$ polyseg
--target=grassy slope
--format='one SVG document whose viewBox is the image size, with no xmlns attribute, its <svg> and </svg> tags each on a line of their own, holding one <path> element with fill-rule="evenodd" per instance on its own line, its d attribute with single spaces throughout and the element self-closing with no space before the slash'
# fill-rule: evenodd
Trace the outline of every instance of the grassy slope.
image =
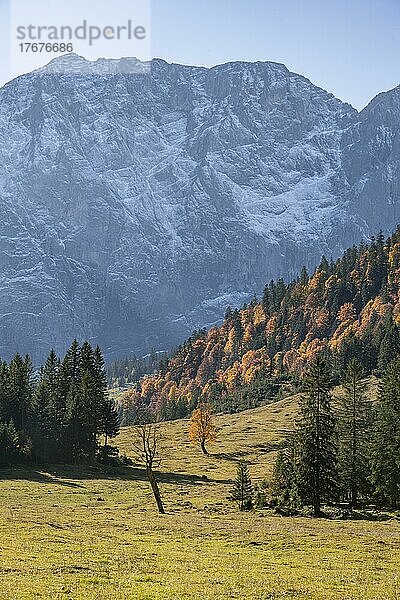
<svg viewBox="0 0 400 600">
<path fill-rule="evenodd" d="M 398 578 L 400 559 L 400 524 L 396 522 L 338 522 L 299 518 L 285 519 L 261 511 L 242 515 L 226 499 L 235 471 L 235 459 L 244 458 L 250 462 L 252 475 L 258 480 L 268 474 L 276 448 L 292 424 L 296 408 L 296 397 L 267 407 L 235 415 L 218 416 L 219 438 L 208 458 L 187 444 L 187 420 L 162 425 L 166 455 L 160 479 L 168 515 L 157 516 L 149 489 L 141 471 L 132 469 L 106 475 L 94 470 L 35 471 L 7 472 L 0 484 L 0 598 L 15 599 L 33 598 L 110 599 L 140 598 L 145 599 L 278 599 L 295 598 L 327 600 L 334 599 L 394 599 L 400 597 Z M 117 442 L 129 454 L 130 430 L 125 428 Z"/>
</svg>

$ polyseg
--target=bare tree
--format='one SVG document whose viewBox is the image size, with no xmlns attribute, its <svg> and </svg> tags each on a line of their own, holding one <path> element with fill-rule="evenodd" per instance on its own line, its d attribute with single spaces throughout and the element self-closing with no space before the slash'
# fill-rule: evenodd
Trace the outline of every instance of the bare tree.
<svg viewBox="0 0 400 600">
<path fill-rule="evenodd" d="M 154 469 L 160 466 L 161 459 L 159 453 L 159 425 L 155 423 L 149 411 L 142 411 L 140 415 L 138 414 L 136 418 L 136 423 L 133 427 L 134 431 L 133 449 L 136 459 L 145 467 L 147 476 L 149 481 L 157 504 L 158 510 L 160 514 L 165 514 L 165 512 L 158 484 L 154 473 Z"/>
</svg>

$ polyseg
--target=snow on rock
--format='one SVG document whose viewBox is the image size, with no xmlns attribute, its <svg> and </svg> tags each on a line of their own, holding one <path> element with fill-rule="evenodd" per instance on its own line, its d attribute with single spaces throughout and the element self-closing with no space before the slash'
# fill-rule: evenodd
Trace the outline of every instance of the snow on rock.
<svg viewBox="0 0 400 600">
<path fill-rule="evenodd" d="M 91 62 L 72 54 L 56 59 L 44 68 L 11 81 L 0 90 L 0 354 L 6 358 L 16 351 L 31 352 L 38 361 L 51 346 L 62 352 L 73 337 L 87 338 L 108 348 L 108 356 L 171 346 L 199 327 L 217 322 L 228 304 L 239 305 L 260 291 L 271 277 L 292 277 L 303 265 L 314 266 L 323 253 L 333 255 L 381 227 L 388 231 L 397 225 L 399 194 L 399 90 L 383 94 L 361 113 L 277 63 L 232 63 L 208 69 L 169 64 L 159 59 L 147 64 L 131 58 Z"/>
</svg>

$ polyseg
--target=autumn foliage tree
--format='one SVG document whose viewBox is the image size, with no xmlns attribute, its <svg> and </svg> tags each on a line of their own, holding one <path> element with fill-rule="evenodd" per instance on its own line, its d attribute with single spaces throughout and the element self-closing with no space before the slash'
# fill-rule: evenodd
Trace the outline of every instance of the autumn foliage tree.
<svg viewBox="0 0 400 600">
<path fill-rule="evenodd" d="M 211 407 L 208 403 L 201 403 L 197 409 L 193 413 L 190 422 L 189 439 L 192 444 L 198 444 L 205 455 L 209 454 L 208 453 L 206 445 L 216 441 L 216 429 L 213 421 L 213 417 Z"/>
</svg>

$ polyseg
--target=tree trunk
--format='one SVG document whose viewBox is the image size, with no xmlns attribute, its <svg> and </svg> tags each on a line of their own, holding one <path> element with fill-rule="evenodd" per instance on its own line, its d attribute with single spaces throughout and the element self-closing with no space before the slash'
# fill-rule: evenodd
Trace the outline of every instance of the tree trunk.
<svg viewBox="0 0 400 600">
<path fill-rule="evenodd" d="M 161 496 L 157 482 L 154 474 L 151 468 L 152 467 L 147 467 L 146 472 L 147 472 L 147 476 L 151 485 L 154 496 L 157 504 L 158 510 L 160 514 L 165 514 L 165 512 L 162 501 Z"/>
<path fill-rule="evenodd" d="M 206 448 L 205 443 L 204 441 L 201 441 L 201 449 L 204 455 L 208 455 L 208 452 Z"/>
</svg>

